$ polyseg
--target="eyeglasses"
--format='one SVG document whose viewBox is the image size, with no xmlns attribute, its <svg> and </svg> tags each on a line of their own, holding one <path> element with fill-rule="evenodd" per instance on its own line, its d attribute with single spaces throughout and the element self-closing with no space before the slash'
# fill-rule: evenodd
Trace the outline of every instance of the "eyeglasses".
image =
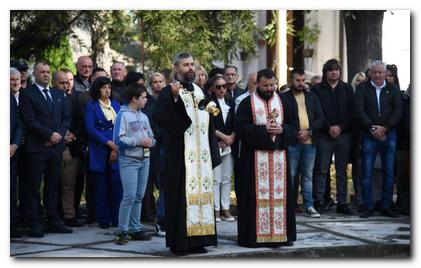
<svg viewBox="0 0 421 268">
<path fill-rule="evenodd" d="M 225 89 L 226 88 L 226 84 L 221 84 L 223 85 L 215 85 L 215 89 L 220 89 L 224 88 Z"/>
</svg>

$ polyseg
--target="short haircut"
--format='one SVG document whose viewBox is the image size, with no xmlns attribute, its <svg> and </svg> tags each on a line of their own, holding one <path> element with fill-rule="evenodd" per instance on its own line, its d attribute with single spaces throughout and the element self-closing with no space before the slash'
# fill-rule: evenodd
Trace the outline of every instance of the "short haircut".
<svg viewBox="0 0 421 268">
<path fill-rule="evenodd" d="M 48 65 L 49 67 L 49 65 L 48 61 L 44 60 L 41 60 L 37 61 L 34 65 L 34 70 L 36 70 L 37 66 L 41 64 L 44 65 Z"/>
<path fill-rule="evenodd" d="M 264 77 L 268 79 L 276 78 L 275 74 L 273 70 L 268 68 L 264 68 L 266 69 L 259 70 L 257 74 L 257 82 L 260 82 L 261 78 Z"/>
<path fill-rule="evenodd" d="M 143 74 L 139 72 L 129 72 L 126 77 L 125 82 L 126 86 L 130 85 L 132 83 L 137 83 L 140 79 L 145 80 L 145 78 Z"/>
<path fill-rule="evenodd" d="M 107 71 L 103 68 L 101 67 L 97 67 L 95 68 L 94 68 L 92 72 L 92 76 L 96 76 L 94 75 L 98 72 L 105 72 Z"/>
<path fill-rule="evenodd" d="M 66 75 L 67 78 L 67 76 L 65 72 L 61 70 L 58 70 L 56 71 L 52 74 L 52 82 L 53 84 L 57 81 L 58 77 L 59 74 L 62 73 Z"/>
<path fill-rule="evenodd" d="M 89 91 L 91 96 L 94 100 L 98 100 L 100 97 L 100 91 L 101 87 L 107 84 L 111 84 L 111 80 L 107 77 L 99 77 L 93 81 L 91 85 L 91 87 Z M 112 94 L 110 95 L 110 99 L 112 98 Z M 112 93 L 112 91 L 110 92 Z"/>
<path fill-rule="evenodd" d="M 174 58 L 173 61 L 173 65 L 177 65 L 178 66 L 181 60 L 188 58 L 193 58 L 193 57 L 190 53 L 186 52 L 182 52 L 178 53 Z"/>
<path fill-rule="evenodd" d="M 131 83 L 128 87 L 126 92 L 127 100 L 130 102 L 133 98 L 137 99 L 141 96 L 143 92 L 147 92 L 146 87 L 145 87 L 142 85 L 135 83 Z"/>
<path fill-rule="evenodd" d="M 322 72 L 323 74 L 323 78 L 321 79 L 326 79 L 327 72 L 330 71 L 335 70 L 339 70 L 342 76 L 342 69 L 341 65 L 337 59 L 329 59 L 323 66 Z"/>
<path fill-rule="evenodd" d="M 290 76 L 290 78 L 293 79 L 293 76 L 296 74 L 301 76 L 306 74 L 305 73 L 304 69 L 300 68 L 295 68 L 291 71 Z"/>
<path fill-rule="evenodd" d="M 19 70 L 17 68 L 11 67 L 10 70 L 10 76 L 20 75 L 18 76 L 22 75 L 21 74 Z"/>
<path fill-rule="evenodd" d="M 383 65 L 384 71 L 388 70 L 386 69 L 386 65 L 383 61 L 379 60 L 376 60 L 372 62 L 370 66 L 371 68 L 369 69 L 373 69 L 375 66 L 382 65 Z"/>
<path fill-rule="evenodd" d="M 236 73 L 238 73 L 238 68 L 235 66 L 231 65 L 227 65 L 224 69 L 224 74 L 225 72 L 228 68 L 232 68 L 235 69 Z"/>
</svg>

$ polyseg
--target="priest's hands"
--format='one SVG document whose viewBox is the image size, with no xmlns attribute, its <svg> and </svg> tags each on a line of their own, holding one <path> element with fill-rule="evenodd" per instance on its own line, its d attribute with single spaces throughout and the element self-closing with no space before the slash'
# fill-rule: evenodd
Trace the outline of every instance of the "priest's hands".
<svg viewBox="0 0 421 268">
<path fill-rule="evenodd" d="M 283 130 L 282 125 L 278 124 L 275 122 L 271 120 L 266 125 L 267 132 L 272 135 L 282 134 L 283 132 Z"/>
<path fill-rule="evenodd" d="M 181 85 L 179 81 L 174 81 L 170 84 L 171 86 L 171 90 L 172 94 L 175 99 L 178 99 L 179 91 L 181 86 L 179 85 Z"/>
</svg>

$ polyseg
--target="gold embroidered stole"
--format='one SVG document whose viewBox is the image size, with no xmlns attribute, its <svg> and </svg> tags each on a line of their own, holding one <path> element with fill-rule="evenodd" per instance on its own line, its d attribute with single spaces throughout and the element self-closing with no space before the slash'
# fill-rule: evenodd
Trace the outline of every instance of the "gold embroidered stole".
<svg viewBox="0 0 421 268">
<path fill-rule="evenodd" d="M 284 150 L 255 150 L 255 159 L 254 163 L 255 167 L 256 207 L 256 242 L 260 243 L 269 242 L 283 242 L 287 240 L 286 231 L 286 189 L 287 169 L 286 155 Z M 251 96 L 251 102 L 254 125 L 266 125 L 269 115 L 274 112 L 278 114 L 275 120 L 280 125 L 283 121 L 283 107 L 279 96 L 275 92 L 271 99 L 267 102 L 259 97 L 256 91 Z"/>
<path fill-rule="evenodd" d="M 209 137 L 209 123 L 210 117 L 209 113 L 204 110 L 199 110 L 197 107 L 198 102 L 205 97 L 201 89 L 193 83 L 194 89 L 193 94 L 182 88 L 179 95 L 183 101 L 188 115 L 193 122 L 184 134 L 185 149 L 184 153 L 185 159 L 186 179 L 185 183 L 186 197 L 186 214 L 187 236 L 192 236 L 215 235 L 214 205 L 213 188 L 213 172 L 210 152 Z"/>
</svg>

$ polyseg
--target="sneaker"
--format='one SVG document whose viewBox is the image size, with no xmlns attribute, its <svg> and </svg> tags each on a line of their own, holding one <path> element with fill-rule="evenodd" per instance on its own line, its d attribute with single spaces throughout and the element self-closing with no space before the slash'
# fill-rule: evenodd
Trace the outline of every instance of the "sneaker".
<svg viewBox="0 0 421 268">
<path fill-rule="evenodd" d="M 320 218 L 321 216 L 316 210 L 314 207 L 311 207 L 307 208 L 305 212 L 306 212 L 306 215 L 312 218 Z"/>
<path fill-rule="evenodd" d="M 166 231 L 165 227 L 161 224 L 161 225 L 157 223 L 155 226 L 156 230 L 156 235 L 159 237 L 165 237 L 166 235 Z"/>
<path fill-rule="evenodd" d="M 129 237 L 127 233 L 121 233 L 116 235 L 116 239 L 115 240 L 116 244 L 120 245 L 124 245 L 128 243 Z"/>
<path fill-rule="evenodd" d="M 221 222 L 220 212 L 215 210 L 215 221 L 217 222 Z"/>
<path fill-rule="evenodd" d="M 146 234 L 146 233 L 142 231 L 138 231 L 138 232 L 133 233 L 129 235 L 129 240 L 140 241 L 148 241 L 152 239 L 150 238 L 152 238 L 150 234 Z"/>
<path fill-rule="evenodd" d="M 222 210 L 221 214 L 220 216 L 223 221 L 231 222 L 235 221 L 235 218 L 230 214 L 229 210 Z"/>
</svg>

